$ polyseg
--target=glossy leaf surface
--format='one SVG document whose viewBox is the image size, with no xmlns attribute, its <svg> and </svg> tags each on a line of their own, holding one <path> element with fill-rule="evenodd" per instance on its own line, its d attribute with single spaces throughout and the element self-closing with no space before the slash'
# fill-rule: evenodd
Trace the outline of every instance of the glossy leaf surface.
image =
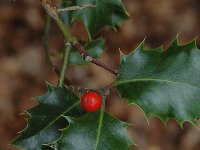
<svg viewBox="0 0 200 150">
<path fill-rule="evenodd" d="M 193 122 L 191 123 L 196 124 L 197 118 L 200 117 L 200 53 L 199 49 L 197 49 L 195 41 L 191 41 L 191 42 L 185 45 L 179 46 L 178 42 L 176 38 L 175 40 L 167 50 L 165 51 L 161 48 L 150 50 L 144 50 L 144 42 L 134 51 L 128 55 L 121 53 L 121 63 L 117 79 L 114 85 L 117 86 L 122 97 L 127 98 L 129 103 L 138 105 L 142 109 L 148 118 L 151 115 L 155 115 L 161 118 L 165 123 L 169 118 L 173 118 L 176 120 L 182 125 L 183 122 L 188 121 Z"/>
<path fill-rule="evenodd" d="M 110 26 L 114 28 L 118 27 L 122 21 L 128 18 L 128 14 L 121 0 L 77 0 L 75 1 L 75 5 L 79 5 L 92 4 L 96 6 L 95 8 L 88 8 L 74 11 L 72 16 L 73 20 L 77 19 L 82 21 L 84 24 L 88 32 L 89 37 L 90 41 L 102 28 L 106 26 Z"/>
<path fill-rule="evenodd" d="M 119 120 L 115 118 L 104 112 L 100 112 L 93 113 L 89 113 L 79 118 L 71 118 L 70 124 L 67 128 L 62 130 L 63 134 L 59 141 L 57 142 L 58 148 L 60 150 L 93 150 L 128 150 L 130 149 L 129 145 L 133 143 L 131 141 L 128 137 L 127 132 L 126 134 L 126 129 L 128 126 L 126 123 Z"/>
<path fill-rule="evenodd" d="M 67 123 L 65 118 L 63 122 L 62 115 L 66 114 L 72 116 L 79 116 L 84 113 L 83 112 L 81 108 L 79 106 L 79 98 L 70 91 L 64 87 L 54 87 L 50 85 L 48 85 L 48 92 L 40 97 L 36 98 L 36 100 L 39 104 L 36 106 L 28 110 L 27 112 L 30 116 L 30 119 L 28 119 L 28 124 L 26 129 L 22 131 L 20 135 L 12 142 L 12 144 L 17 146 L 22 147 L 27 150 L 41 150 L 42 143 L 43 144 L 49 143 L 53 141 L 54 141 L 60 137 L 61 133 L 61 131 L 57 130 L 67 126 Z"/>
</svg>

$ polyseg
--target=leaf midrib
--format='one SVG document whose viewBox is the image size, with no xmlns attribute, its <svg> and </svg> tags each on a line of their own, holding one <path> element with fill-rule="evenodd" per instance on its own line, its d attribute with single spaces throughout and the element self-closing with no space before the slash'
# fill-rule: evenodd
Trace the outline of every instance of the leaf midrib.
<svg viewBox="0 0 200 150">
<path fill-rule="evenodd" d="M 99 143 L 100 135 L 103 123 L 104 111 L 104 107 L 102 106 L 100 111 L 99 122 L 99 126 L 98 127 L 96 141 L 95 146 L 95 150 L 97 150 L 98 145 Z"/>
<path fill-rule="evenodd" d="M 65 111 L 62 113 L 57 117 L 49 124 L 43 128 L 42 129 L 41 128 L 39 132 L 36 133 L 38 133 L 47 128 L 57 121 L 61 116 L 67 113 L 74 108 L 79 105 L 80 101 L 78 101 L 75 103 Z"/>
<path fill-rule="evenodd" d="M 195 86 L 184 82 L 184 83 L 179 82 L 177 81 L 167 80 L 161 79 L 147 78 L 143 78 L 139 79 L 131 79 L 119 81 L 114 82 L 113 85 L 116 86 L 127 83 L 132 82 L 149 81 L 161 82 L 165 82 L 169 83 L 182 85 L 191 87 L 200 89 L 200 87 Z"/>
</svg>

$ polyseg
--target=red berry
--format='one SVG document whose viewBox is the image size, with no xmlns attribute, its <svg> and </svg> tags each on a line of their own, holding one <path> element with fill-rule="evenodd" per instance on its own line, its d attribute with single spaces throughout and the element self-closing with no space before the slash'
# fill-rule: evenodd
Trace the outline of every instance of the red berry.
<svg viewBox="0 0 200 150">
<path fill-rule="evenodd" d="M 96 111 L 101 107 L 102 103 L 102 99 L 100 95 L 95 92 L 88 92 L 84 94 L 81 99 L 81 104 L 84 109 L 88 112 L 94 112 Z"/>
</svg>

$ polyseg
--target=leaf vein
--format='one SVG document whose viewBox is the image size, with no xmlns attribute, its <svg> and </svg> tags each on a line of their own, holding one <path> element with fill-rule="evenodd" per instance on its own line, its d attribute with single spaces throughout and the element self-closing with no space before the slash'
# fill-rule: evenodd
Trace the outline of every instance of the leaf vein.
<svg viewBox="0 0 200 150">
<path fill-rule="evenodd" d="M 188 83 L 183 83 L 176 81 L 169 80 L 159 79 L 147 78 L 141 79 L 143 78 L 139 79 L 134 79 L 124 80 L 117 82 L 114 83 L 115 87 L 116 86 L 127 83 L 131 82 L 146 81 L 151 81 L 160 82 L 164 82 L 176 84 L 187 86 L 195 88 L 200 89 L 200 87 L 195 86 Z"/>
</svg>

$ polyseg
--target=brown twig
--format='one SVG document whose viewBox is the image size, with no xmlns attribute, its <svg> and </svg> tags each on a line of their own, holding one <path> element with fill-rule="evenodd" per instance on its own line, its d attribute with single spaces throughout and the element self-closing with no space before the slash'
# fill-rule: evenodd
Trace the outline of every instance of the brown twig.
<svg viewBox="0 0 200 150">
<path fill-rule="evenodd" d="M 46 11 L 54 20 L 59 21 L 59 19 L 57 9 L 53 3 L 49 0 L 40 0 L 42 5 Z"/>
<path fill-rule="evenodd" d="M 88 62 L 91 62 L 100 67 L 106 70 L 115 75 L 117 75 L 118 72 L 114 70 L 113 70 L 107 66 L 107 65 L 100 61 L 88 55 L 88 54 L 82 45 L 77 41 L 76 40 L 73 44 L 73 45 L 78 51 L 83 59 Z"/>
<path fill-rule="evenodd" d="M 57 8 L 57 11 L 58 13 L 66 11 L 80 10 L 82 9 L 89 8 L 97 7 L 95 5 L 91 4 L 84 4 L 86 5 L 78 6 L 72 6 L 64 8 Z"/>
</svg>

